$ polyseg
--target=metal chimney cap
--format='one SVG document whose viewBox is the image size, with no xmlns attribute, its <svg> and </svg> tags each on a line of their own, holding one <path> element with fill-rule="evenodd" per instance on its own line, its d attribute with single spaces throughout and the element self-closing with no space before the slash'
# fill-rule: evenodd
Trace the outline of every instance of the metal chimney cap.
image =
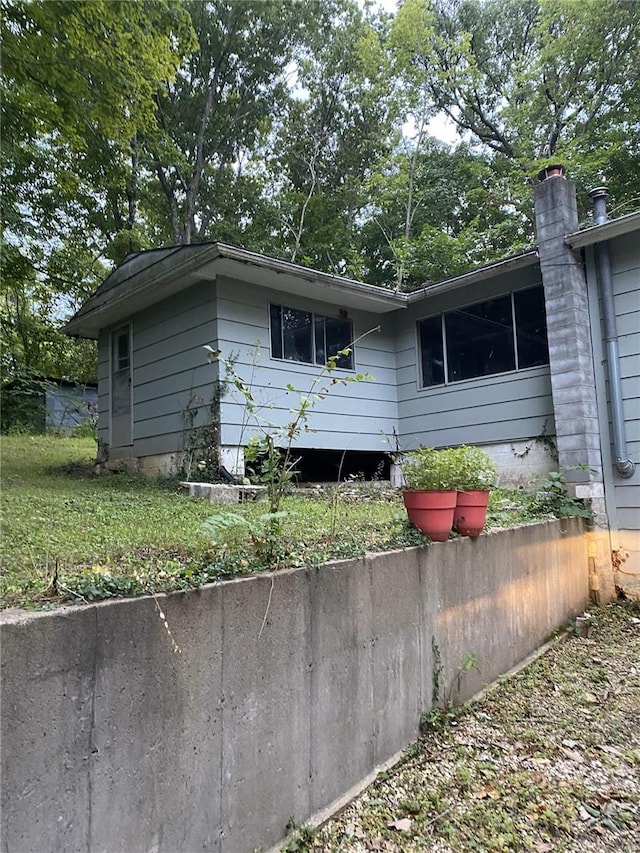
<svg viewBox="0 0 640 853">
<path fill-rule="evenodd" d="M 589 198 L 593 201 L 600 198 L 609 198 L 609 189 L 605 186 L 600 186 L 602 187 L 597 187 L 588 192 Z"/>
<path fill-rule="evenodd" d="M 553 164 L 545 167 L 538 173 L 537 178 L 539 182 L 543 182 L 553 177 L 564 177 L 566 172 L 564 165 L 560 164 Z"/>
</svg>

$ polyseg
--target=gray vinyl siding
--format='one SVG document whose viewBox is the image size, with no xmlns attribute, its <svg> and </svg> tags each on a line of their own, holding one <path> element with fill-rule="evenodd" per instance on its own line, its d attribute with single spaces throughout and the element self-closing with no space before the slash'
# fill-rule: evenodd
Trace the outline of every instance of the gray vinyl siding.
<svg viewBox="0 0 640 853">
<path fill-rule="evenodd" d="M 309 415 L 308 424 L 314 432 L 304 432 L 295 442 L 295 447 L 308 448 L 369 450 L 383 451 L 389 448 L 384 436 L 390 436 L 397 423 L 397 396 L 395 382 L 394 330 L 391 315 L 371 315 L 365 312 L 349 311 L 355 338 L 380 325 L 381 331 L 371 333 L 354 347 L 355 371 L 338 370 L 318 382 L 322 370 L 320 366 L 272 358 L 270 349 L 269 306 L 271 302 L 327 316 L 336 316 L 340 306 L 298 296 L 290 296 L 239 281 L 218 278 L 218 344 L 224 357 L 234 356 L 237 372 L 248 382 L 252 376 L 252 390 L 263 420 L 281 427 L 289 422 L 292 416 L 290 410 L 299 403 L 299 395 L 285 390 L 288 383 L 306 393 L 312 388 L 318 392 L 330 385 L 333 377 L 338 379 L 352 377 L 357 373 L 369 373 L 374 379 L 332 385 L 323 400 L 317 400 Z M 247 428 L 245 406 L 239 393 L 230 389 L 221 402 L 221 444 L 226 445 L 244 445 L 255 430 L 253 421 Z M 261 350 L 253 365 L 256 344 Z"/>
<path fill-rule="evenodd" d="M 397 372 L 399 431 L 402 448 L 406 450 L 422 445 L 441 447 L 463 443 L 487 444 L 524 440 L 555 433 L 549 367 L 538 367 L 427 388 L 420 387 L 419 348 L 416 324 L 418 320 L 541 283 L 537 267 L 522 270 L 477 284 L 471 293 L 466 289 L 429 297 L 412 304 L 407 311 L 397 317 Z"/>
<path fill-rule="evenodd" d="M 637 234 L 630 234 L 610 241 L 610 251 L 619 353 L 619 364 L 628 456 L 637 464 L 634 475 L 628 479 L 620 478 L 613 470 L 614 452 L 611 440 L 610 400 L 609 385 L 606 379 L 606 348 L 601 339 L 594 343 L 596 365 L 601 364 L 597 371 L 597 382 L 602 448 L 605 459 L 605 482 L 608 494 L 614 498 L 608 501 L 608 509 L 612 526 L 623 530 L 640 531 L 640 256 Z M 591 247 L 586 253 L 592 323 L 593 328 L 600 326 L 602 338 L 604 333 L 602 326 L 602 308 L 596 281 L 594 251 Z"/>
<path fill-rule="evenodd" d="M 135 457 L 179 452 L 183 450 L 187 436 L 185 418 L 188 409 L 197 409 L 194 425 L 205 422 L 207 405 L 211 400 L 217 369 L 208 363 L 204 344 L 215 344 L 216 336 L 215 307 L 215 286 L 213 282 L 204 281 L 132 317 L 133 446 L 128 450 L 115 450 L 117 456 L 129 455 Z M 105 387 L 109 386 L 109 334 L 105 333 L 101 350 L 106 350 L 100 376 L 106 377 Z M 104 402 L 107 412 L 106 421 L 108 425 L 108 390 Z"/>
<path fill-rule="evenodd" d="M 101 331 L 98 340 L 98 364 L 97 368 L 98 378 L 98 441 L 103 444 L 109 444 L 109 425 L 110 357 L 110 333 L 107 331 Z"/>
</svg>

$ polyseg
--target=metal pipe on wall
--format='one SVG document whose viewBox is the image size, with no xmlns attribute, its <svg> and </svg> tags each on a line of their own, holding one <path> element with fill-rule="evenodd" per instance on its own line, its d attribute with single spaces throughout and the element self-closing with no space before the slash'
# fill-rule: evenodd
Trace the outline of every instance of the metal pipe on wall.
<svg viewBox="0 0 640 853">
<path fill-rule="evenodd" d="M 604 339 L 607 363 L 607 373 L 609 382 L 612 425 L 612 436 L 614 448 L 614 466 L 620 477 L 629 478 L 634 474 L 636 465 L 629 457 L 627 448 L 619 363 L 619 352 L 609 244 L 606 240 L 594 245 L 596 267 L 601 296 L 604 328 Z M 588 193 L 593 205 L 596 226 L 608 221 L 606 203 L 609 193 L 607 187 L 598 187 Z"/>
</svg>

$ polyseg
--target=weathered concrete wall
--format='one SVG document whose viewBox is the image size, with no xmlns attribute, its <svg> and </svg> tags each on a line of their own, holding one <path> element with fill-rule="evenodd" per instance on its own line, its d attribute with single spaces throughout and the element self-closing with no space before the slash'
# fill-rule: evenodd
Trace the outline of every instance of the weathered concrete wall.
<svg viewBox="0 0 640 853">
<path fill-rule="evenodd" d="M 482 673 L 467 672 L 462 691 L 466 698 L 523 659 L 584 606 L 588 597 L 588 549 L 578 520 L 549 523 L 309 569 L 290 570 L 217 584 L 192 592 L 158 598 L 181 653 L 175 654 L 153 598 L 63 608 L 49 613 L 4 612 L 0 623 L 2 647 L 2 852 L 49 851 L 192 853 L 199 851 L 241 853 L 268 848 L 282 838 L 289 815 L 301 823 L 332 802 L 416 736 L 420 713 L 431 705 L 434 641 L 445 666 L 442 685 L 449 683 L 467 651 L 476 655 Z"/>
</svg>

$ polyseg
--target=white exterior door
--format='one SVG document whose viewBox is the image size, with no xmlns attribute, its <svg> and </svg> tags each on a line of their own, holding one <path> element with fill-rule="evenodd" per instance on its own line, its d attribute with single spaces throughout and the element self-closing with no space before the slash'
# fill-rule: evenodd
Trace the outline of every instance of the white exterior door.
<svg viewBox="0 0 640 853">
<path fill-rule="evenodd" d="M 132 381 L 131 358 L 131 331 L 130 326 L 126 325 L 112 332 L 111 337 L 111 424 L 110 447 L 117 447 L 132 445 Z"/>
</svg>

